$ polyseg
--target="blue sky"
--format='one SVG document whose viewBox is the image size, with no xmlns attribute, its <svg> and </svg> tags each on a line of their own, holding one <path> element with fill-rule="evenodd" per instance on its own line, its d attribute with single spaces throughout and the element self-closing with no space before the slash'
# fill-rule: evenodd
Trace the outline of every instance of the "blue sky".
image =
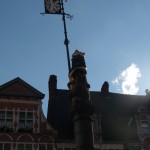
<svg viewBox="0 0 150 150">
<path fill-rule="evenodd" d="M 91 86 L 90 90 L 99 91 L 104 81 L 108 81 L 110 86 L 109 88 L 110 92 L 121 93 L 125 93 L 124 89 L 130 94 L 145 95 L 145 89 L 150 89 L 150 8 L 150 0 L 72 0 L 68 0 L 68 2 L 64 3 L 66 13 L 74 14 L 74 19 L 70 20 L 66 19 L 67 24 L 68 38 L 70 41 L 69 50 L 70 48 L 70 57 L 76 49 L 85 52 L 85 58 L 88 72 L 87 77 L 88 81 Z M 44 4 L 43 0 L 28 0 L 24 1 L 16 0 L 11 1 L 1 0 L 0 3 L 0 70 L 0 85 L 19 76 L 21 78 L 37 89 L 44 93 L 45 97 L 43 101 L 43 107 L 45 115 L 47 111 L 48 91 L 48 83 L 49 75 L 53 74 L 57 75 L 59 89 L 67 89 L 68 77 L 68 70 L 66 56 L 66 50 L 64 44 L 64 35 L 62 17 L 59 15 L 47 15 L 43 16 L 39 14 L 44 11 Z"/>
</svg>

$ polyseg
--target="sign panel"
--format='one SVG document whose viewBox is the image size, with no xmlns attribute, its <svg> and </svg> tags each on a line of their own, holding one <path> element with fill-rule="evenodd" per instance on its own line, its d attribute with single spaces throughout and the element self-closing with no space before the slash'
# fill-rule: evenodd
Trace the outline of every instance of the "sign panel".
<svg viewBox="0 0 150 150">
<path fill-rule="evenodd" d="M 48 14 L 61 14 L 61 5 L 60 0 L 44 0 L 45 8 L 45 13 Z"/>
</svg>

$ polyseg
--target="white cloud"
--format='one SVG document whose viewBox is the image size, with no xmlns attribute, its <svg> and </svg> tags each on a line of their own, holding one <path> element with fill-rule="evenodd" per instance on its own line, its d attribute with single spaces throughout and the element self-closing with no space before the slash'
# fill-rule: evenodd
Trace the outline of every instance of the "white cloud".
<svg viewBox="0 0 150 150">
<path fill-rule="evenodd" d="M 125 94 L 137 94 L 137 93 L 139 89 L 138 84 L 137 86 L 138 81 L 138 77 L 139 78 L 141 77 L 141 73 L 139 68 L 133 63 L 131 65 L 120 73 L 118 77 L 116 77 L 116 79 L 111 82 L 114 84 L 119 85 L 121 81 L 121 83 L 122 93 Z"/>
<path fill-rule="evenodd" d="M 114 84 L 119 84 L 118 78 L 117 78 L 111 82 Z"/>
</svg>

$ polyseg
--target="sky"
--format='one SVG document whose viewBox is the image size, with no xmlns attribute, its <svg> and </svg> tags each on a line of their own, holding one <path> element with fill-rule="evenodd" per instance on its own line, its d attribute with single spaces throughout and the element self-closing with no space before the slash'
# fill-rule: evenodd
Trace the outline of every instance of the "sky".
<svg viewBox="0 0 150 150">
<path fill-rule="evenodd" d="M 150 88 L 150 8 L 150 0 L 70 0 L 66 1 L 68 2 L 64 2 L 65 12 L 74 16 L 73 20 L 66 19 L 68 38 L 70 42 L 69 46 L 70 58 L 71 59 L 73 52 L 77 49 L 80 51 L 85 52 L 85 59 L 87 67 L 87 78 L 91 91 L 100 91 L 104 81 L 109 81 L 109 91 L 115 93 L 138 95 L 145 95 L 145 90 Z M 64 43 L 64 34 L 62 16 L 51 14 L 42 16 L 40 13 L 44 12 L 44 4 L 43 0 L 15 0 L 11 1 L 1 0 L 0 3 L 0 85 L 1 85 L 17 77 L 19 77 L 46 95 L 42 105 L 45 116 L 47 112 L 48 94 L 48 84 L 49 76 L 53 74 L 57 76 L 57 85 L 58 89 L 67 89 L 67 83 L 69 82 L 66 49 Z"/>
</svg>

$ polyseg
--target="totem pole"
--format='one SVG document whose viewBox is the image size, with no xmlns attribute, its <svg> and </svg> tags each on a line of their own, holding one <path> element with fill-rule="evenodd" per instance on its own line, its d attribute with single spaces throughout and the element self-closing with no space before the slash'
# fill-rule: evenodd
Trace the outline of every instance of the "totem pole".
<svg viewBox="0 0 150 150">
<path fill-rule="evenodd" d="M 77 150 L 90 150 L 94 149 L 93 146 L 93 141 L 92 126 L 91 121 L 92 123 L 91 116 L 93 112 L 93 108 L 90 101 L 89 90 L 90 86 L 87 82 L 86 75 L 87 74 L 85 61 L 84 58 L 84 53 L 80 52 L 77 50 L 73 53 L 72 58 L 72 67 L 69 76 L 70 81 L 68 85 L 68 86 L 70 90 L 70 95 L 72 102 L 72 115 L 74 126 L 75 141 Z"/>
</svg>

